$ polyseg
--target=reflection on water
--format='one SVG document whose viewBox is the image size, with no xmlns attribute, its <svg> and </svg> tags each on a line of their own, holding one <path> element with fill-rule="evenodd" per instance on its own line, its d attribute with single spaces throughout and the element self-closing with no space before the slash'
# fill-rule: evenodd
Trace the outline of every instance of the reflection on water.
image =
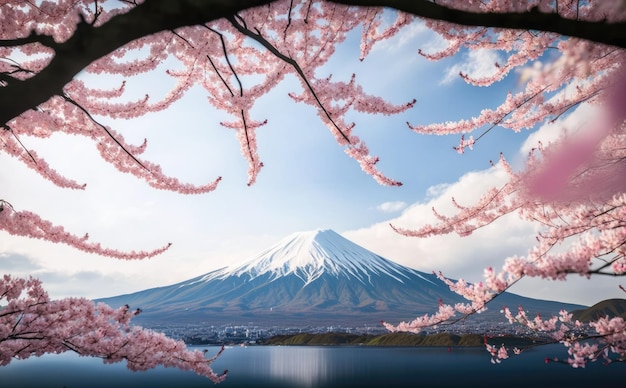
<svg viewBox="0 0 626 388">
<path fill-rule="evenodd" d="M 507 388 L 551 385 L 556 386 L 623 386 L 626 370 L 626 363 L 605 367 L 600 363 L 593 363 L 584 368 L 574 369 L 566 365 L 544 364 L 544 357 L 565 356 L 562 345 L 535 348 L 498 365 L 489 363 L 489 355 L 481 348 L 454 348 L 450 350 L 439 348 L 409 348 L 262 346 L 244 348 L 236 347 L 227 349 L 213 365 L 216 372 L 229 368 L 229 376 L 218 388 L 239 387 L 360 387 L 460 387 L 465 386 L 500 387 L 506 384 Z M 115 388 L 134 387 L 202 387 L 213 386 L 210 382 L 192 373 L 169 368 L 159 368 L 143 372 L 129 372 L 123 364 L 105 365 L 98 359 L 79 357 L 71 353 L 51 355 L 14 362 L 0 369 L 0 388 L 63 387 Z M 208 354 L 214 354 L 220 348 L 210 348 Z"/>
<path fill-rule="evenodd" d="M 273 379 L 286 380 L 286 382 L 291 382 L 294 386 L 305 387 L 319 386 L 323 382 L 328 380 L 330 373 L 330 357 L 328 357 L 328 348 L 300 348 L 295 353 L 293 348 L 277 347 L 269 355 L 269 374 Z"/>
</svg>

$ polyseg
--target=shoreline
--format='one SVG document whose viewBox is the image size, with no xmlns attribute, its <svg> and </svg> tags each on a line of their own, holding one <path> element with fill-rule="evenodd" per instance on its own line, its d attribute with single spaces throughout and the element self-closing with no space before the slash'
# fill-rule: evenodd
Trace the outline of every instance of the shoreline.
<svg viewBox="0 0 626 388">
<path fill-rule="evenodd" d="M 207 341 L 206 343 L 193 342 L 186 344 L 196 346 L 206 345 L 245 346 L 326 346 L 409 347 L 484 347 L 485 342 L 499 346 L 524 348 L 548 344 L 546 339 L 509 335 L 462 334 L 446 333 L 428 334 L 428 335 L 408 333 L 366 334 L 355 334 L 335 332 L 328 333 L 305 333 L 276 335 L 271 337 L 254 341 L 248 341 L 244 339 L 216 343 Z"/>
</svg>

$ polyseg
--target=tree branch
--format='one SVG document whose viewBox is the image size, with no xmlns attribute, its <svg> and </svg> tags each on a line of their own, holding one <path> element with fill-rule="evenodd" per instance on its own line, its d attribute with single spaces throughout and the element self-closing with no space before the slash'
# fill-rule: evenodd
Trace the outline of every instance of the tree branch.
<svg viewBox="0 0 626 388">
<path fill-rule="evenodd" d="M 62 90 L 79 72 L 98 59 L 135 40 L 149 35 L 186 26 L 201 25 L 214 20 L 235 15 L 239 11 L 271 3 L 273 0 L 178 0 L 174 2 L 167 0 L 146 0 L 126 13 L 115 16 L 103 25 L 97 27 L 84 20 L 80 22 L 74 35 L 65 42 L 58 43 L 44 35 L 31 34 L 27 37 L 10 40 L 0 41 L 0 47 L 12 46 L 38 42 L 54 50 L 55 54 L 48 66 L 38 74 L 25 80 L 10 83 L 0 89 L 0 127 L 28 110 L 33 109 L 55 95 L 62 95 Z M 536 9 L 522 13 L 476 13 L 451 9 L 426 0 L 332 0 L 343 5 L 389 7 L 421 17 L 445 21 L 463 25 L 546 31 L 589 40 L 600 43 L 626 48 L 626 22 L 615 23 L 582 21 L 564 18 L 554 13 L 542 13 Z"/>
<path fill-rule="evenodd" d="M 283 54 L 260 34 L 258 30 L 254 32 L 249 29 L 245 25 L 241 23 L 233 16 L 229 16 L 227 19 L 239 32 L 253 39 L 262 45 L 278 58 L 293 67 L 307 87 L 322 111 L 331 124 L 332 124 L 340 135 L 351 145 L 351 142 L 349 138 L 336 123 L 329 112 L 324 106 L 299 64 L 293 59 Z"/>
<path fill-rule="evenodd" d="M 0 89 L 0 126 L 28 110 L 36 107 L 56 95 L 62 95 L 62 89 L 68 83 L 82 70 L 96 60 L 137 39 L 160 32 L 186 26 L 199 25 L 234 14 L 242 10 L 269 3 L 269 0 L 178 0 L 174 2 L 167 0 L 148 0 L 125 13 L 115 16 L 101 26 L 97 27 L 83 20 L 79 23 L 73 36 L 65 42 L 58 43 L 45 40 L 45 45 L 54 50 L 55 54 L 48 66 L 35 76 L 20 82 L 13 82 Z M 42 42 L 43 36 L 30 34 L 32 36 L 7 43 L 23 44 L 29 41 Z M 0 46 L 7 46 L 1 42 Z"/>
<path fill-rule="evenodd" d="M 82 112 L 97 126 L 104 130 L 109 137 L 135 162 L 140 166 L 146 170 L 151 171 L 140 161 L 128 150 L 124 146 L 111 132 L 107 127 L 99 122 L 90 114 L 88 110 L 71 98 L 65 94 L 63 94 L 62 98 L 69 103 L 77 108 Z"/>
<path fill-rule="evenodd" d="M 52 37 L 47 35 L 38 34 L 33 31 L 27 36 L 28 37 L 3 40 L 0 40 L 0 47 L 13 47 L 25 45 L 35 43 L 39 43 L 47 47 L 51 47 L 57 44 Z"/>
<path fill-rule="evenodd" d="M 626 48 L 626 22 L 610 23 L 603 21 L 592 22 L 565 18 L 555 13 L 546 13 L 539 11 L 536 7 L 527 12 L 517 13 L 513 12 L 503 13 L 477 13 L 453 9 L 425 0 L 331 0 L 336 3 L 355 6 L 388 7 L 425 18 L 445 21 L 461 25 L 491 27 L 511 29 L 532 30 L 551 32 L 566 36 L 581 38 L 599 43 Z"/>
</svg>

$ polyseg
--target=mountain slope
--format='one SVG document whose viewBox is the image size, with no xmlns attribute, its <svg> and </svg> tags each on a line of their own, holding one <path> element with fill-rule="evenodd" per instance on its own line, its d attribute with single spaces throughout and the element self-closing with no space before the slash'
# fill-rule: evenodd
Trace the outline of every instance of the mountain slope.
<svg viewBox="0 0 626 388">
<path fill-rule="evenodd" d="M 145 312 L 137 318 L 154 321 L 204 322 L 219 323 L 231 322 L 238 323 L 252 322 L 266 324 L 290 325 L 315 324 L 375 324 L 381 320 L 394 321 L 408 320 L 435 310 L 439 300 L 450 304 L 465 301 L 433 275 L 414 270 L 385 259 L 349 241 L 331 230 L 318 230 L 313 232 L 295 233 L 243 264 L 225 267 L 177 284 L 100 300 L 114 306 L 128 304 Z M 513 306 L 521 304 L 529 311 L 553 314 L 564 308 L 572 309 L 582 307 L 524 298 L 509 293 L 498 297 L 498 307 L 486 314 L 481 314 L 481 319 L 503 319 L 497 311 L 502 304 Z"/>
<path fill-rule="evenodd" d="M 573 320 L 578 320 L 582 322 L 587 322 L 598 319 L 598 318 L 607 316 L 611 318 L 616 317 L 621 317 L 626 319 L 626 299 L 609 299 L 600 302 L 584 310 L 576 310 L 571 312 Z"/>
</svg>

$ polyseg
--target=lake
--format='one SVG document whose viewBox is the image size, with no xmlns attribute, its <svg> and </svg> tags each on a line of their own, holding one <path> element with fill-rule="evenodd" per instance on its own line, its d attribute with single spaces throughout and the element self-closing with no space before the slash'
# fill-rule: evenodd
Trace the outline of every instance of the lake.
<svg viewBox="0 0 626 388">
<path fill-rule="evenodd" d="M 410 387 L 483 386 L 528 387 L 534 384 L 577 387 L 582 386 L 608 386 L 614 384 L 621 386 L 626 378 L 626 363 L 605 366 L 595 362 L 582 369 L 574 369 L 566 365 L 543 362 L 546 357 L 565 356 L 564 348 L 559 345 L 550 345 L 529 350 L 498 365 L 491 364 L 489 354 L 482 348 L 367 347 L 257 346 L 228 348 L 213 365 L 215 371 L 230 370 L 227 380 L 218 386 L 225 387 Z M 123 363 L 105 365 L 98 359 L 80 357 L 70 352 L 60 355 L 48 355 L 14 362 L 0 369 L 0 388 L 52 387 L 65 388 L 92 387 L 204 387 L 213 385 L 210 381 L 193 374 L 172 369 L 159 368 L 144 372 L 129 372 Z M 208 355 L 218 351 L 218 347 L 201 347 L 209 349 Z"/>
</svg>

